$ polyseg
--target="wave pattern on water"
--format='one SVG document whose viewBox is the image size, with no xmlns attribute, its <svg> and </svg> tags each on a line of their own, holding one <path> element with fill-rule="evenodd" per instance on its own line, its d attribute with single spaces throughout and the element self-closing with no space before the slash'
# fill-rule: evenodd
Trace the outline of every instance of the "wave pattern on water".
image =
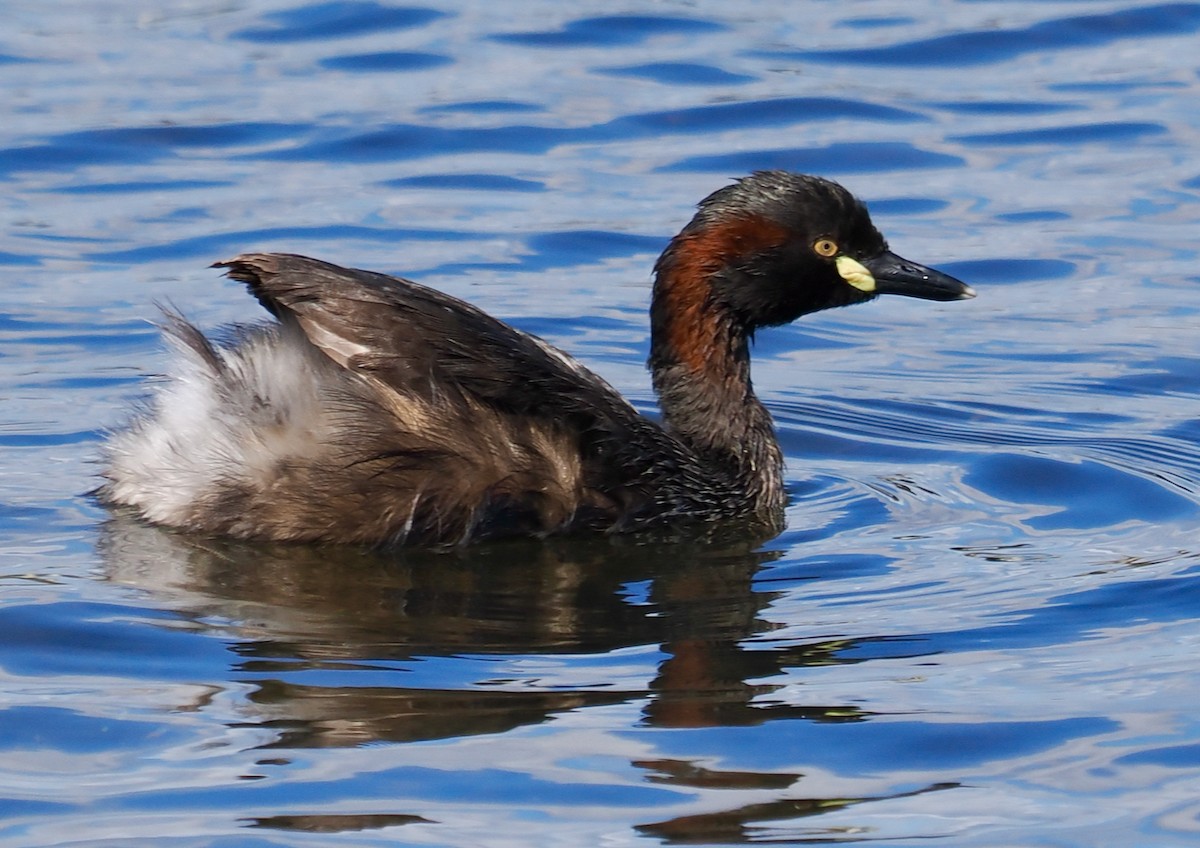
<svg viewBox="0 0 1200 848">
<path fill-rule="evenodd" d="M 0 414 L 0 846 L 146 844 L 490 845 L 503 833 L 537 844 L 866 843 L 1195 845 L 1197 834 L 1195 651 L 1200 610 L 1200 392 L 1195 40 L 1200 3 L 984 3 L 876 5 L 698 3 L 634 13 L 602 3 L 250 2 L 179 7 L 17 2 L 0 39 L 1 175 Z M 97 445 L 165 368 L 153 302 L 168 302 L 207 326 L 266 318 L 243 289 L 205 266 L 247 248 L 302 251 L 435 284 L 570 349 L 648 410 L 647 293 L 654 257 L 703 196 L 745 171 L 773 167 L 824 172 L 863 196 L 896 251 L 970 281 L 980 297 L 957 305 L 890 299 L 815 316 L 755 339 L 755 384 L 776 418 L 788 462 L 789 528 L 775 540 L 590 540 L 384 556 L 362 551 L 237 544 L 156 530 L 93 503 Z"/>
<path fill-rule="evenodd" d="M 1117 10 L 1106 14 L 1074 16 L 1042 21 L 1026 27 L 983 29 L 861 50 L 777 52 L 775 56 L 827 62 L 889 66 L 936 66 L 952 68 L 1011 62 L 1024 54 L 1051 52 L 1076 48 L 1104 48 L 1118 41 L 1179 35 L 1200 30 L 1200 4 L 1181 3 Z"/>
</svg>

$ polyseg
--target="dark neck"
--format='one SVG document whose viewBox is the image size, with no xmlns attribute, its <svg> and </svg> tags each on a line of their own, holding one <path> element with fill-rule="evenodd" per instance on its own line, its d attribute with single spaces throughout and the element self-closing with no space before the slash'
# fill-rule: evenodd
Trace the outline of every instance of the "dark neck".
<svg viewBox="0 0 1200 848">
<path fill-rule="evenodd" d="M 705 281 L 688 275 L 670 274 L 672 268 L 660 266 L 653 299 L 650 366 L 665 425 L 669 432 L 694 450 L 712 477 L 726 480 L 745 503 L 746 511 L 760 517 L 780 518 L 785 501 L 782 479 L 783 462 L 769 413 L 754 394 L 750 376 L 749 332 L 726 310 L 712 300 Z"/>
</svg>

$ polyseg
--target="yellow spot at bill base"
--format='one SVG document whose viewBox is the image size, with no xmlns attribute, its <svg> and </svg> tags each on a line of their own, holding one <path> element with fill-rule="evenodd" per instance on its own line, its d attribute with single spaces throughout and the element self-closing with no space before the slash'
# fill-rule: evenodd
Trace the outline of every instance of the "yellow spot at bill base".
<svg viewBox="0 0 1200 848">
<path fill-rule="evenodd" d="M 873 292 L 876 288 L 876 281 L 868 269 L 860 263 L 844 254 L 838 256 L 835 263 L 838 272 L 846 282 L 857 289 L 866 292 Z"/>
</svg>

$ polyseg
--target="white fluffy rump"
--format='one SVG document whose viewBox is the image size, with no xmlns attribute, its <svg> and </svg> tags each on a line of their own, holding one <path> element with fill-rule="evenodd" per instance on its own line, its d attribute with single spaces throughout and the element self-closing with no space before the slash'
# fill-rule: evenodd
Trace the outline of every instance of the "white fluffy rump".
<svg viewBox="0 0 1200 848">
<path fill-rule="evenodd" d="M 554 421 L 510 414 L 481 403 L 404 359 L 377 360 L 393 380 L 362 364 L 372 351 L 317 328 L 311 331 L 286 313 L 281 324 L 238 328 L 226 344 L 213 344 L 185 320 L 169 314 L 166 334 L 176 354 L 170 376 L 158 388 L 144 413 L 109 439 L 102 500 L 132 507 L 150 522 L 208 534 L 287 541 L 334 541 L 372 544 L 451 543 L 496 531 L 489 522 L 517 511 L 538 527 L 557 527 L 572 518 L 580 499 L 581 471 L 577 440 Z M 314 331 L 326 346 L 318 349 L 310 339 Z"/>
<path fill-rule="evenodd" d="M 209 502 L 231 488 L 267 487 L 281 465 L 302 457 L 311 463 L 329 444 L 330 421 L 322 400 L 330 364 L 293 326 L 263 325 L 238 329 L 235 343 L 227 347 L 212 345 L 194 326 L 169 314 L 166 335 L 175 354 L 169 376 L 157 389 L 146 412 L 108 441 L 104 496 L 113 502 L 136 507 L 152 522 L 185 527 L 193 521 L 196 505 Z"/>
</svg>

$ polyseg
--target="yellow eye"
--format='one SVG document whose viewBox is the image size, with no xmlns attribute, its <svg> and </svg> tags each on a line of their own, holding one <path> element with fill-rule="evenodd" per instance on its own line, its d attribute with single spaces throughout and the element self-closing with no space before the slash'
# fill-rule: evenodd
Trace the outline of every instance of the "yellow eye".
<svg viewBox="0 0 1200 848">
<path fill-rule="evenodd" d="M 819 255 L 826 258 L 835 256 L 838 252 L 838 245 L 832 239 L 824 238 L 816 241 L 813 245 L 814 251 Z"/>
</svg>

